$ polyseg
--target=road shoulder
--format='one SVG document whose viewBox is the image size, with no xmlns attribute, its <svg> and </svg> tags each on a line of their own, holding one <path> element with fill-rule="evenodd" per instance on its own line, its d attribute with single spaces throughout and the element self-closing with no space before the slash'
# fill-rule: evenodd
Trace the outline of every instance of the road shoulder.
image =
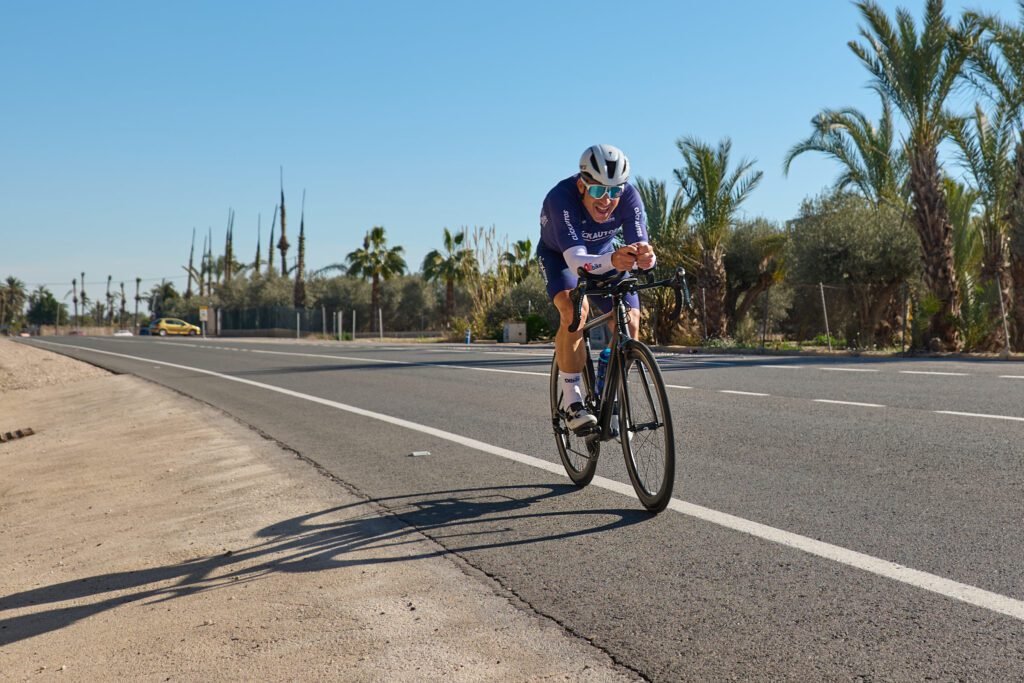
<svg viewBox="0 0 1024 683">
<path fill-rule="evenodd" d="M 5 560 L 0 589 L 0 668 L 15 681 L 55 672 L 74 680 L 120 679 L 185 680 L 432 680 L 633 680 L 600 651 L 503 595 L 498 587 L 435 544 L 321 474 L 307 462 L 218 411 L 134 377 L 109 375 L 48 352 L 0 339 L 0 432 L 31 427 L 36 434 L 0 444 L 0 554 Z M 6 381 L 18 373 L 41 373 L 44 366 L 54 379 L 40 385 Z M 51 370 L 67 362 L 88 370 Z"/>
</svg>

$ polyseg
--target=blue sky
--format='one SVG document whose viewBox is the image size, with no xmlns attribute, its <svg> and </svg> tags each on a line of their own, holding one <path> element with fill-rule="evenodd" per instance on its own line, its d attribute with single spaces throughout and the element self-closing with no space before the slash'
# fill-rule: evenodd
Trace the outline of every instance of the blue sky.
<svg viewBox="0 0 1024 683">
<path fill-rule="evenodd" d="M 802 200 L 830 185 L 839 170 L 824 158 L 798 157 L 787 179 L 780 170 L 785 151 L 810 133 L 809 119 L 824 107 L 855 106 L 874 116 L 880 111 L 866 74 L 845 43 L 858 37 L 858 10 L 847 0 L 566 2 L 197 2 L 36 2 L 6 0 L 0 25 L 0 59 L 5 71 L 0 104 L 0 278 L 12 274 L 32 285 L 48 282 L 59 299 L 83 269 L 88 283 L 125 282 L 131 295 L 135 277 L 172 279 L 183 290 L 192 229 L 213 231 L 215 247 L 222 250 L 228 209 L 235 209 L 235 253 L 251 262 L 260 214 L 264 259 L 282 166 L 294 259 L 302 192 L 306 192 L 307 261 L 312 269 L 343 260 L 370 227 L 382 224 L 416 271 L 427 251 L 440 246 L 443 227 L 492 226 L 511 241 L 536 237 L 540 202 L 552 184 L 573 173 L 583 148 L 598 141 L 618 145 L 630 156 L 635 174 L 670 181 L 681 159 L 675 143 L 683 135 L 712 142 L 731 137 L 734 156 L 755 159 L 765 178 L 744 207 L 746 213 L 781 222 L 794 216 Z M 950 15 L 969 7 L 1017 18 L 1016 0 L 946 1 Z M 907 7 L 919 18 L 925 1 L 881 1 L 883 8 Z"/>
</svg>

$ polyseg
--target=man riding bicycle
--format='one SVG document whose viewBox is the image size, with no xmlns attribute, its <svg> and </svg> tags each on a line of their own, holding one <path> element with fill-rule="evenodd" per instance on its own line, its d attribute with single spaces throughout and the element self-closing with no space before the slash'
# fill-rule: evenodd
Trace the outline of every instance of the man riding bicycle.
<svg viewBox="0 0 1024 683">
<path fill-rule="evenodd" d="M 647 239 L 646 216 L 639 192 L 627 182 L 630 171 L 629 161 L 622 151 L 610 145 L 595 145 L 586 149 L 580 159 L 579 173 L 561 181 L 546 195 L 540 216 L 541 236 L 536 252 L 547 284 L 547 291 L 560 315 L 560 323 L 555 339 L 555 353 L 562 387 L 562 408 L 568 413 L 567 426 L 577 432 L 595 425 L 598 419 L 586 409 L 580 384 L 585 360 L 581 331 L 569 333 L 574 313 L 570 293 L 578 281 L 578 267 L 597 275 L 607 274 L 609 278 L 634 268 L 649 269 L 655 265 L 655 254 Z M 627 296 L 629 333 L 634 338 L 638 336 L 640 316 L 638 296 L 634 293 Z M 613 240 L 621 228 L 626 245 L 615 250 Z M 581 319 L 586 320 L 589 303 L 584 299 Z M 602 300 L 598 304 L 605 313 L 611 304 Z"/>
</svg>

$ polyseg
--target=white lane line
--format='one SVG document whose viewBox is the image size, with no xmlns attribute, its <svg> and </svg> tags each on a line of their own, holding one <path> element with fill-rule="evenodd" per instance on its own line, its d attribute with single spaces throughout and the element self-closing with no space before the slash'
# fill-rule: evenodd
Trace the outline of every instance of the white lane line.
<svg viewBox="0 0 1024 683">
<path fill-rule="evenodd" d="M 785 365 L 777 365 L 763 364 L 756 366 L 761 368 L 780 369 L 786 369 L 799 370 L 803 368 L 799 366 Z"/>
<path fill-rule="evenodd" d="M 739 395 L 747 396 L 764 397 L 770 396 L 770 394 L 764 393 L 742 391 L 732 390 L 719 390 L 720 393 Z"/>
<path fill-rule="evenodd" d="M 693 387 L 681 385 L 677 385 L 668 384 L 664 385 L 668 388 L 678 389 L 691 390 L 693 389 Z"/>
<path fill-rule="evenodd" d="M 1024 379 L 1024 375 L 1000 375 L 999 377 L 1001 378 L 1014 379 Z"/>
<path fill-rule="evenodd" d="M 932 411 L 939 414 L 944 414 L 971 417 L 977 417 L 991 419 L 997 419 L 1024 422 L 1024 417 L 1018 417 L 998 415 L 988 414 L 980 414 L 965 412 L 936 410 L 938 411 Z"/>
<path fill-rule="evenodd" d="M 822 399 L 811 399 L 815 402 L 830 404 L 847 405 L 854 406 L 878 408 L 882 408 L 886 407 L 886 405 L 869 403 L 836 400 Z"/>
<path fill-rule="evenodd" d="M 445 364 L 430 364 L 431 366 L 454 369 L 480 371 L 489 372 L 515 374 L 528 375 L 546 377 L 550 377 L 550 372 L 536 372 L 513 370 L 490 368 L 479 368 Z"/>
<path fill-rule="evenodd" d="M 840 368 L 820 367 L 819 369 L 823 371 L 850 372 L 863 372 L 867 373 L 878 372 L 880 371 L 877 369 L 853 368 Z"/>
<path fill-rule="evenodd" d="M 732 530 L 798 550 L 959 601 L 1024 621 L 1024 601 L 908 567 L 886 560 L 673 498 L 667 509 Z M 85 347 L 51 343 L 37 339 L 36 343 L 91 352 L 190 371 L 259 388 L 341 410 L 426 434 L 545 471 L 562 477 L 566 476 L 563 467 L 552 462 L 418 423 L 267 384 L 197 368 Z M 635 494 L 630 485 L 596 475 L 592 485 L 632 498 Z"/>
<path fill-rule="evenodd" d="M 900 370 L 899 373 L 902 374 L 926 375 L 949 376 L 969 376 L 969 373 L 951 372 L 925 371 Z"/>
</svg>

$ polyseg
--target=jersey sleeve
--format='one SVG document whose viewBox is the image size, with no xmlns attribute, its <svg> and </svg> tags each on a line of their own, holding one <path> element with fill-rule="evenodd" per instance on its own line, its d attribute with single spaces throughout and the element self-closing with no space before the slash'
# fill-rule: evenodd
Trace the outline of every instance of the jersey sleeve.
<svg viewBox="0 0 1024 683">
<path fill-rule="evenodd" d="M 627 185 L 623 195 L 621 210 L 625 210 L 626 216 L 623 221 L 623 238 L 626 244 L 631 244 L 637 242 L 649 242 L 646 214 L 640 194 L 632 185 Z"/>
<path fill-rule="evenodd" d="M 557 251 L 562 252 L 568 249 L 584 245 L 580 227 L 580 216 L 578 210 L 561 200 L 558 192 L 552 192 L 546 198 L 543 206 L 541 218 L 543 237 L 548 246 Z"/>
</svg>

